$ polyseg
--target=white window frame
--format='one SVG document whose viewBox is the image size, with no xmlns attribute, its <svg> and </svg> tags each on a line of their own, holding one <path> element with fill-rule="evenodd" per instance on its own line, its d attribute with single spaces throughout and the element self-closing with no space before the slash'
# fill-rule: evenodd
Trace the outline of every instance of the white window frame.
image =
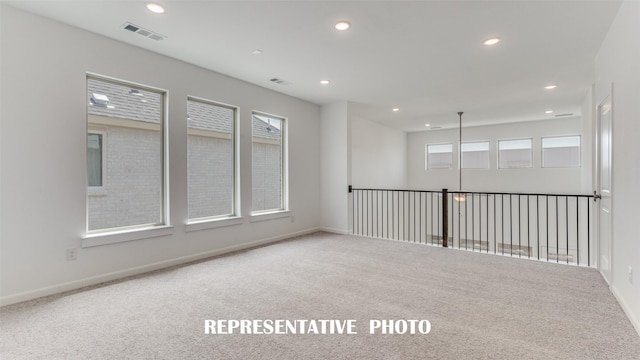
<svg viewBox="0 0 640 360">
<path fill-rule="evenodd" d="M 281 180 L 281 208 L 275 209 L 255 210 L 251 209 L 251 222 L 268 220 L 291 216 L 289 205 L 289 188 L 288 147 L 288 118 L 283 116 L 268 113 L 263 111 L 251 110 L 251 127 L 253 127 L 253 119 L 254 115 L 268 117 L 278 119 L 282 121 L 281 130 L 281 161 L 282 165 Z M 253 159 L 253 129 L 251 134 L 252 154 Z M 253 173 L 252 175 L 252 182 L 253 180 Z"/>
<path fill-rule="evenodd" d="M 101 186 L 88 186 L 88 196 L 101 196 L 105 195 L 108 188 L 107 182 L 107 177 L 105 176 L 107 169 L 106 162 L 107 156 L 108 132 L 106 128 L 98 126 L 92 125 L 88 125 L 87 134 L 96 134 L 101 135 L 102 139 L 101 150 L 101 178 Z M 88 172 L 87 174 L 87 185 L 88 183 Z M 88 149 L 88 142 L 87 147 Z"/>
<path fill-rule="evenodd" d="M 88 180 L 86 181 L 87 201 L 85 208 L 85 232 L 80 243 L 83 248 L 131 241 L 169 235 L 173 234 L 173 227 L 170 220 L 169 191 L 169 141 L 167 116 L 168 112 L 169 94 L 167 90 L 98 74 L 87 72 L 85 78 L 85 84 L 90 79 L 110 83 L 121 86 L 159 93 L 162 97 L 160 130 L 162 142 L 161 147 L 161 168 L 162 194 L 161 205 L 162 218 L 159 224 L 144 224 L 104 229 L 88 230 L 89 218 L 89 208 L 88 204 L 89 194 Z M 85 141 L 88 133 L 94 129 L 94 125 L 89 123 L 88 118 L 89 114 L 85 91 L 83 98 L 85 105 L 86 124 Z M 87 162 L 85 146 L 84 166 L 86 171 Z"/>
<path fill-rule="evenodd" d="M 425 144 L 425 171 L 434 171 L 449 170 L 454 169 L 454 150 L 453 143 L 428 143 L 430 144 Z M 429 162 L 429 147 L 434 146 L 442 146 L 445 145 L 449 145 L 451 149 L 451 163 L 449 167 L 445 168 L 431 168 Z"/>
<path fill-rule="evenodd" d="M 496 144 L 497 152 L 496 150 L 497 156 L 497 168 L 502 170 L 506 169 L 506 170 L 529 169 L 534 167 L 533 162 L 534 142 L 532 137 L 524 137 L 526 138 L 498 139 Z M 516 167 L 512 168 L 508 167 L 500 167 L 500 156 L 501 152 L 500 143 L 510 141 L 521 141 L 523 140 L 529 140 L 530 144 L 530 148 L 529 165 L 528 167 Z"/>
<path fill-rule="evenodd" d="M 491 168 L 491 141 L 487 140 L 477 140 L 472 141 L 462 142 L 459 149 L 460 153 L 460 163 L 459 165 L 460 169 L 471 170 L 485 170 Z M 464 167 L 464 153 L 463 148 L 465 144 L 479 144 L 477 143 L 487 144 L 487 163 L 486 167 Z"/>
<path fill-rule="evenodd" d="M 540 141 L 541 167 L 544 168 L 580 168 L 582 165 L 582 135 L 560 135 L 558 136 L 549 136 L 541 137 Z M 546 149 L 544 146 L 544 140 L 547 139 L 570 138 L 573 138 L 578 137 L 578 164 L 570 166 L 546 166 L 545 161 L 544 150 Z"/>
<path fill-rule="evenodd" d="M 240 108 L 236 106 L 195 96 L 188 95 L 186 101 L 195 101 L 204 104 L 226 108 L 233 111 L 233 122 L 232 126 L 233 132 L 232 136 L 233 156 L 233 189 L 232 212 L 229 214 L 196 218 L 188 218 L 186 224 L 185 228 L 187 232 L 203 230 L 207 229 L 241 224 L 242 220 L 240 200 L 239 141 L 239 130 Z M 187 126 L 187 136 L 190 136 L 188 124 Z"/>
</svg>

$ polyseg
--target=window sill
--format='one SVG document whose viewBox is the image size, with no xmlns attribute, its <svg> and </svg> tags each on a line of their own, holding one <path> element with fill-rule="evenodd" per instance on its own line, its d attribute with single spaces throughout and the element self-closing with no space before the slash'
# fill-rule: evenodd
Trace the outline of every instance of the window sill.
<svg viewBox="0 0 640 360">
<path fill-rule="evenodd" d="M 251 215 L 250 222 L 255 222 L 272 220 L 275 219 L 291 217 L 291 211 L 289 210 L 279 210 L 275 211 L 260 213 L 255 213 Z"/>
<path fill-rule="evenodd" d="M 185 231 L 190 232 L 203 230 L 222 227 L 228 226 L 241 225 L 245 220 L 241 217 L 224 217 L 226 218 L 211 219 L 187 222 L 185 226 Z"/>
<path fill-rule="evenodd" d="M 147 227 L 127 230 L 116 230 L 86 234 L 82 241 L 82 247 L 84 248 L 104 245 L 124 242 L 151 238 L 169 235 L 173 234 L 174 231 L 173 226 L 151 226 Z"/>
<path fill-rule="evenodd" d="M 89 187 L 87 192 L 88 196 L 92 197 L 107 196 L 108 194 L 108 192 L 105 187 Z"/>
</svg>

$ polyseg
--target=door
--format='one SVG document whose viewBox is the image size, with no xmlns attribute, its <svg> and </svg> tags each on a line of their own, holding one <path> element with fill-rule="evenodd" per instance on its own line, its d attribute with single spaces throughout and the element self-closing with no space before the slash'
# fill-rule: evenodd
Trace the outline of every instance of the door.
<svg viewBox="0 0 640 360">
<path fill-rule="evenodd" d="M 611 236 L 612 212 L 612 184 L 611 180 L 612 160 L 611 152 L 612 146 L 612 106 L 611 93 L 600 103 L 597 110 L 598 118 L 598 144 L 597 148 L 598 156 L 597 176 L 598 190 L 601 199 L 597 202 L 599 219 L 598 224 L 598 268 L 607 282 L 611 285 L 612 240 Z"/>
</svg>

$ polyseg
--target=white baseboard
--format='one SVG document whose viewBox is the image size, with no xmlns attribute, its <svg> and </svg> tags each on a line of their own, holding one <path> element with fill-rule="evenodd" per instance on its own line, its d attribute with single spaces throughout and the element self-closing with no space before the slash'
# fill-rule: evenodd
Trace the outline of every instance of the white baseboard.
<svg viewBox="0 0 640 360">
<path fill-rule="evenodd" d="M 346 235 L 350 235 L 351 233 L 351 232 L 347 230 L 337 229 L 323 227 L 318 230 L 323 231 L 337 234 Z"/>
<path fill-rule="evenodd" d="M 149 264 L 90 277 L 45 287 L 4 297 L 0 297 L 0 306 L 4 306 L 35 299 L 40 297 L 52 295 L 85 287 L 144 273 L 204 259 L 215 256 L 259 246 L 283 240 L 324 230 L 320 228 L 309 229 L 277 236 L 241 244 L 190 255 Z"/>
<path fill-rule="evenodd" d="M 610 286 L 609 288 L 627 316 L 640 337 L 640 322 L 638 318 L 634 314 L 627 303 L 624 299 L 618 292 L 614 286 Z"/>
</svg>

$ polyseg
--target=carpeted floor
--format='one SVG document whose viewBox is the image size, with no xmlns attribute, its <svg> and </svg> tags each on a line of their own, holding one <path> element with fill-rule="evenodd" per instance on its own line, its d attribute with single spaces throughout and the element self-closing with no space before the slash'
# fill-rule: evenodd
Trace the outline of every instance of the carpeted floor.
<svg viewBox="0 0 640 360">
<path fill-rule="evenodd" d="M 0 358 L 5 359 L 582 359 L 640 359 L 640 339 L 598 273 L 594 270 L 397 242 L 323 233 L 318 233 L 271 245 L 90 288 L 0 308 Z M 357 335 L 273 334 L 267 335 L 245 334 L 219 335 L 205 334 L 205 319 L 357 320 Z M 369 334 L 369 321 L 375 319 L 428 319 L 432 325 L 430 334 Z"/>
</svg>

